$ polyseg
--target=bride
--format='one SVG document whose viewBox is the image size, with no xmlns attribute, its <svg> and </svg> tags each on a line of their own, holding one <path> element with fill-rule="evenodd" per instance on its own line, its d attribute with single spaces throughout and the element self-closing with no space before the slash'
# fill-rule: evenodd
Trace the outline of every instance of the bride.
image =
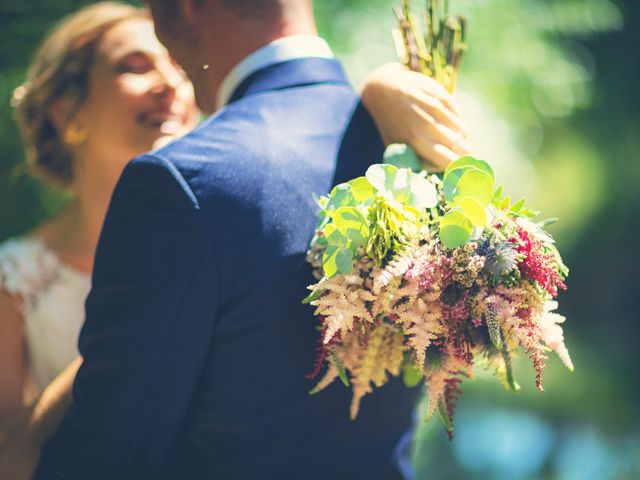
<svg viewBox="0 0 640 480">
<path fill-rule="evenodd" d="M 84 318 L 84 300 L 90 289 L 93 259 L 109 200 L 123 167 L 130 159 L 190 130 L 198 119 L 191 84 L 155 36 L 148 11 L 112 2 L 103 2 L 87 7 L 67 18 L 44 40 L 31 66 L 26 83 L 15 91 L 14 102 L 32 170 L 54 185 L 69 191 L 71 200 L 61 212 L 36 229 L 0 245 L 0 431 L 0 478 L 28 478 L 37 458 L 40 445 L 57 424 L 70 400 L 71 386 L 80 363 L 76 343 Z M 411 144 L 432 170 L 441 170 L 451 161 L 467 153 L 462 123 L 453 99 L 436 82 L 391 63 L 370 73 L 362 93 L 363 103 L 370 110 L 386 143 L 403 142 Z M 402 119 L 394 124 L 384 119 Z"/>
</svg>

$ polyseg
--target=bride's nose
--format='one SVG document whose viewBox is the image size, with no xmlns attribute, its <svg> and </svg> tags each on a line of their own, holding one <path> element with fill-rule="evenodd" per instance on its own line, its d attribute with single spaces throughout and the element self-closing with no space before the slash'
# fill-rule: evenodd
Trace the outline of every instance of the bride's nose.
<svg viewBox="0 0 640 480">
<path fill-rule="evenodd" d="M 150 90 L 151 93 L 162 96 L 174 96 L 177 89 L 185 80 L 178 70 L 172 65 L 166 65 L 164 66 L 160 65 L 156 67 L 156 79 Z"/>
</svg>

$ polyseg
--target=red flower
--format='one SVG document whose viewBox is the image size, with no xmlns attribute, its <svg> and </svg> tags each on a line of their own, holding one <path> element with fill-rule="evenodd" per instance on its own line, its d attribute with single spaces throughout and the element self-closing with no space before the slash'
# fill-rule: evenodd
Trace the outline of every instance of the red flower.
<svg viewBox="0 0 640 480">
<path fill-rule="evenodd" d="M 523 276 L 535 281 L 553 297 L 557 295 L 559 289 L 566 290 L 566 286 L 558 270 L 557 262 L 552 252 L 545 252 L 541 241 L 536 239 L 527 231 L 521 228 L 518 228 L 519 241 L 513 239 L 518 245 L 517 252 L 523 255 L 523 259 L 520 261 L 519 266 L 520 271 Z"/>
</svg>

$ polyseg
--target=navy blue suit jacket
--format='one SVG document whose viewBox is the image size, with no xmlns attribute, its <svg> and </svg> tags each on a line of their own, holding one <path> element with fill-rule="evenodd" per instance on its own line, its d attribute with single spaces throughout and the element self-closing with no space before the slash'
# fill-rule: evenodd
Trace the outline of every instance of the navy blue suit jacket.
<svg viewBox="0 0 640 480">
<path fill-rule="evenodd" d="M 309 58 L 277 64 L 255 73 L 238 88 L 230 104 L 186 136 L 153 153 L 139 157 L 128 165 L 115 190 L 100 241 L 80 345 L 84 361 L 74 385 L 74 402 L 55 437 L 45 445 L 36 479 L 149 479 L 153 478 L 236 479 L 401 479 L 398 463 L 403 435 L 411 428 L 411 416 L 417 393 L 395 381 L 363 399 L 358 419 L 349 420 L 350 390 L 338 382 L 313 397 L 308 393 L 316 383 L 304 377 L 312 369 L 318 336 L 312 307 L 300 304 L 313 280 L 304 256 L 316 222 L 314 195 L 326 194 L 334 184 L 363 174 L 369 164 L 381 161 L 383 146 L 374 126 L 335 60 Z"/>
</svg>

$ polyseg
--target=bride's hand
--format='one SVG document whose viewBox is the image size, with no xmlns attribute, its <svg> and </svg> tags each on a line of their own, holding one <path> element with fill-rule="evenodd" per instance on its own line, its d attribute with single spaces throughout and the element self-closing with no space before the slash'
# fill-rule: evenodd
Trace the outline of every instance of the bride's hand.
<svg viewBox="0 0 640 480">
<path fill-rule="evenodd" d="M 411 71 L 397 63 L 390 63 L 379 67 L 367 75 L 361 95 L 363 104 L 371 114 L 386 146 L 393 143 L 405 143 L 412 147 L 424 163 L 423 168 L 432 171 L 443 171 L 449 163 L 472 152 L 466 139 L 467 131 L 461 116 L 460 110 L 452 96 L 436 81 L 424 75 Z"/>
</svg>

